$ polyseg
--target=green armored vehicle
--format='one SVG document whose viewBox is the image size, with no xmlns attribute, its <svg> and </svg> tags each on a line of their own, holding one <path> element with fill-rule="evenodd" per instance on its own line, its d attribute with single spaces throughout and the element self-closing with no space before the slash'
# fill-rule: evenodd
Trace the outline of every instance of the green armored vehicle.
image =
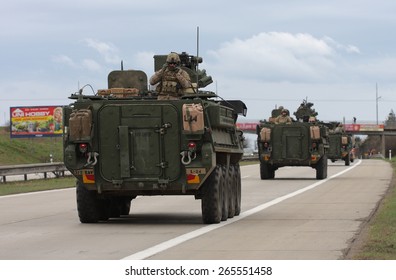
<svg viewBox="0 0 396 280">
<path fill-rule="evenodd" d="M 188 72 L 195 88 L 178 100 L 157 100 L 157 92 L 148 89 L 147 76 L 144 72 L 136 70 L 114 71 L 108 74 L 108 89 L 104 89 L 90 95 L 83 94 L 83 90 L 71 95 L 72 103 L 64 108 L 64 164 L 77 179 L 76 189 L 78 213 L 81 223 L 93 223 L 129 214 L 132 200 L 138 196 L 171 195 L 190 195 L 201 200 L 203 223 L 218 223 L 239 214 L 241 210 L 241 182 L 239 162 L 243 155 L 243 133 L 235 128 L 238 114 L 246 115 L 247 108 L 244 103 L 238 100 L 219 100 L 213 92 L 200 90 L 213 80 L 197 67 L 202 60 L 184 52 L 180 54 L 181 63 L 180 67 Z M 154 56 L 156 70 L 162 67 L 166 60 L 166 55 Z"/>
<path fill-rule="evenodd" d="M 273 110 L 272 115 L 268 121 L 264 121 L 257 125 L 257 140 L 260 164 L 260 175 L 261 179 L 271 179 L 275 178 L 275 172 L 278 168 L 286 166 L 309 166 L 316 169 L 316 179 L 327 179 L 327 158 L 326 153 L 329 147 L 328 136 L 328 128 L 316 119 L 317 112 L 312 107 L 313 104 L 304 100 L 298 109 L 294 114 L 297 120 L 291 119 L 291 122 L 277 123 L 276 117 L 281 111 L 278 109 Z"/>
<path fill-rule="evenodd" d="M 345 133 L 342 124 L 336 122 L 328 123 L 329 131 L 329 148 L 327 154 L 328 159 L 334 162 L 338 160 L 343 160 L 346 166 L 351 165 L 349 164 L 355 160 L 352 154 L 352 150 L 354 145 L 352 136 Z"/>
</svg>

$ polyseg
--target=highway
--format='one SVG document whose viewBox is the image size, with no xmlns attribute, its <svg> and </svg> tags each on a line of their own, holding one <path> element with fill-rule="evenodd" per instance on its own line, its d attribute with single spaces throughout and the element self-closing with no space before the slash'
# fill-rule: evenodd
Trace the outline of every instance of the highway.
<svg viewBox="0 0 396 280">
<path fill-rule="evenodd" d="M 191 260 L 197 259 L 204 260 L 260 260 L 332 260 L 343 259 L 351 244 L 369 218 L 388 189 L 392 175 L 392 168 L 386 161 L 370 159 L 372 160 L 358 160 L 346 167 L 341 161 L 333 163 L 329 161 L 328 178 L 324 180 L 315 180 L 315 170 L 309 167 L 285 167 L 278 170 L 274 180 L 260 180 L 258 165 L 242 166 L 242 211 L 240 215 L 219 224 L 211 225 L 202 224 L 200 200 L 194 200 L 192 196 L 140 197 L 132 201 L 130 215 L 96 224 L 81 224 L 78 219 L 74 188 L 69 189 L 0 197 L 0 260 L 118 260 L 122 259 Z"/>
</svg>

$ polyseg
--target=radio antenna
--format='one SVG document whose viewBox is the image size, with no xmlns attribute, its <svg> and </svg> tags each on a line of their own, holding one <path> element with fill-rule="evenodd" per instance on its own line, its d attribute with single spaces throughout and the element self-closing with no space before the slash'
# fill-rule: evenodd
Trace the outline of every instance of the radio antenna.
<svg viewBox="0 0 396 280">
<path fill-rule="evenodd" d="M 197 26 L 197 52 L 196 59 L 197 63 L 196 76 L 196 88 L 198 94 L 198 89 L 199 73 L 199 26 Z"/>
</svg>

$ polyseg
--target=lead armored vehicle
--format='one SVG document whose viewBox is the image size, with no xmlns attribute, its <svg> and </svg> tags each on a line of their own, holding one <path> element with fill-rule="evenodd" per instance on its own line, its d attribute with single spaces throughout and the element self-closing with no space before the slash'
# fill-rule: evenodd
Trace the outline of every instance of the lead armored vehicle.
<svg viewBox="0 0 396 280">
<path fill-rule="evenodd" d="M 66 166 L 77 179 L 76 190 L 78 213 L 81 223 L 93 223 L 129 214 L 132 200 L 139 196 L 189 195 L 201 200 L 203 223 L 218 223 L 239 214 L 241 210 L 241 182 L 239 162 L 243 155 L 243 133 L 236 128 L 237 115 L 246 115 L 247 108 L 243 102 L 238 100 L 220 100 L 215 93 L 200 89 L 213 82 L 204 70 L 198 69 L 198 65 L 203 59 L 183 53 L 179 54 L 181 62 L 180 67 L 188 72 L 194 87 L 179 100 L 157 100 L 157 92 L 148 89 L 147 76 L 142 70 L 126 70 L 112 71 L 108 76 L 108 88 L 85 94 L 86 87 L 69 97 L 74 102 L 64 108 L 64 162 Z M 155 70 L 161 69 L 166 61 L 167 55 L 155 55 Z"/>
<path fill-rule="evenodd" d="M 327 151 L 329 147 L 328 128 L 316 119 L 317 113 L 312 107 L 314 105 L 304 100 L 298 109 L 294 114 L 297 118 L 288 123 L 275 123 L 275 120 L 280 111 L 279 109 L 274 109 L 271 116 L 268 121 L 262 121 L 257 126 L 257 138 L 260 166 L 260 175 L 261 179 L 273 179 L 275 176 L 275 172 L 278 168 L 286 166 L 309 166 L 316 169 L 316 179 L 325 179 L 327 176 Z"/>
</svg>

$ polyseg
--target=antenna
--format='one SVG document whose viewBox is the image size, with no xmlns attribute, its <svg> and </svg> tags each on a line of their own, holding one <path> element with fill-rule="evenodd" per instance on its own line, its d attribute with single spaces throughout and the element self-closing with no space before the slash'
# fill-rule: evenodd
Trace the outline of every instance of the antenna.
<svg viewBox="0 0 396 280">
<path fill-rule="evenodd" d="M 198 89 L 199 73 L 198 75 L 199 71 L 199 61 L 198 63 L 199 57 L 199 26 L 197 26 L 197 52 L 196 59 L 197 63 L 196 76 L 196 89 L 198 94 Z"/>
</svg>

